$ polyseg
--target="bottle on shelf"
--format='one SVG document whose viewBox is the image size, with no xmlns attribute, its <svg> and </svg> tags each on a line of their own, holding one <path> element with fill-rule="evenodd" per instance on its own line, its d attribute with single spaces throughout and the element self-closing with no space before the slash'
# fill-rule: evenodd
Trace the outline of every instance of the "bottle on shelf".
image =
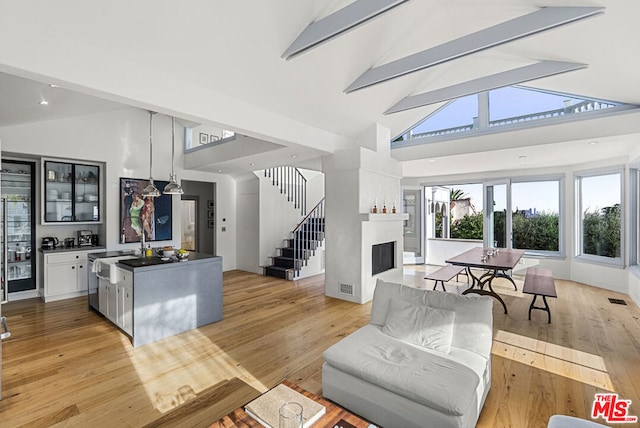
<svg viewBox="0 0 640 428">
<path fill-rule="evenodd" d="M 392 209 L 392 213 L 395 214 L 396 212 L 396 208 L 395 203 L 394 201 Z"/>
<path fill-rule="evenodd" d="M 377 213 L 377 205 L 376 207 L 375 203 L 372 209 L 372 213 L 375 213 L 373 214 Z"/>
<path fill-rule="evenodd" d="M 147 243 L 147 247 L 145 251 L 145 256 L 148 257 L 152 257 L 152 250 L 149 243 L 148 245 Z"/>
<path fill-rule="evenodd" d="M 384 204 L 382 209 L 382 213 L 384 214 L 388 213 L 387 212 L 386 204 Z"/>
</svg>

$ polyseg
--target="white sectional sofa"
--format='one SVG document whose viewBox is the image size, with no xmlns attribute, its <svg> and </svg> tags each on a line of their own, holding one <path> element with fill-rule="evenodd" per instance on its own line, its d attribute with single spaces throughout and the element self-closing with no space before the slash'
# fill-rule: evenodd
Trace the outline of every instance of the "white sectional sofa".
<svg viewBox="0 0 640 428">
<path fill-rule="evenodd" d="M 474 427 L 484 404 L 491 382 L 492 311 L 493 301 L 490 297 L 474 295 L 460 295 L 438 291 L 425 290 L 378 280 L 373 298 L 370 323 L 341 340 L 323 353 L 322 384 L 323 396 L 385 428 Z"/>
</svg>

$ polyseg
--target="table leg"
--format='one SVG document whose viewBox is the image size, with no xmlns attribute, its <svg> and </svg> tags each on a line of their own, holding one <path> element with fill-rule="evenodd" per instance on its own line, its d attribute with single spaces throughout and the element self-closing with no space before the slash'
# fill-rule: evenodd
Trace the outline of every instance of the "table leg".
<svg viewBox="0 0 640 428">
<path fill-rule="evenodd" d="M 445 291 L 446 293 L 446 287 L 445 289 L 444 281 L 435 280 L 435 284 L 434 285 L 433 290 L 436 290 L 438 283 L 439 281 L 441 285 L 444 292 Z"/>
<path fill-rule="evenodd" d="M 463 295 L 471 293 L 483 295 L 487 295 L 492 297 L 499 301 L 502 305 L 504 309 L 504 313 L 508 315 L 508 311 L 504 300 L 492 289 L 491 282 L 493 278 L 495 278 L 497 271 L 493 270 L 492 272 L 488 272 L 484 274 L 479 278 L 473 277 L 474 281 L 471 287 L 466 290 L 462 293 Z M 486 283 L 488 286 L 488 290 L 484 290 L 484 286 Z M 474 288 L 476 281 L 479 288 Z M 467 269 L 470 271 L 470 268 Z"/>
<path fill-rule="evenodd" d="M 542 298 L 544 303 L 545 307 L 539 307 L 535 306 L 535 304 L 536 300 L 539 295 L 534 293 L 534 296 L 530 305 L 529 310 L 529 320 L 531 320 L 531 311 L 534 309 L 542 310 L 547 312 L 548 316 L 548 323 L 551 323 L 551 317 L 550 308 L 546 299 L 546 296 L 542 295 L 540 295 Z"/>
<path fill-rule="evenodd" d="M 496 277 L 508 279 L 513 285 L 516 292 L 518 290 L 516 285 L 514 281 L 511 276 L 506 273 L 506 271 L 501 271 L 495 275 L 497 276 Z"/>
</svg>

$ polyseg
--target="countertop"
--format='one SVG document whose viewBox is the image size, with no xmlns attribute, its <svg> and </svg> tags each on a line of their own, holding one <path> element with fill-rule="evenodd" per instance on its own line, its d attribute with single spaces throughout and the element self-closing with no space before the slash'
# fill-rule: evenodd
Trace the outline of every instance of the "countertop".
<svg viewBox="0 0 640 428">
<path fill-rule="evenodd" d="M 104 250 L 107 248 L 104 246 L 78 246 L 74 247 L 60 247 L 53 249 L 48 249 L 38 248 L 39 251 L 45 254 L 51 254 L 67 252 L 82 251 L 97 251 Z"/>
<path fill-rule="evenodd" d="M 203 253 L 190 252 L 188 259 L 179 262 L 174 256 L 168 260 L 162 260 L 159 256 L 145 257 L 138 257 L 128 260 L 122 260 L 117 262 L 118 266 L 126 270 L 133 271 L 144 271 L 182 266 L 194 265 L 204 261 L 208 261 L 217 259 L 221 260 L 221 257 Z"/>
</svg>

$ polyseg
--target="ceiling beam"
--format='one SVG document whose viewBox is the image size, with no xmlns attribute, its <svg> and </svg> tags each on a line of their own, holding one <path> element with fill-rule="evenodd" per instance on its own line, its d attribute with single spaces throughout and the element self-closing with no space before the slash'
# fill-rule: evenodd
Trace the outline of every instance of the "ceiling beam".
<svg viewBox="0 0 640 428">
<path fill-rule="evenodd" d="M 476 32 L 420 52 L 368 70 L 344 90 L 347 93 L 430 67 L 468 55 L 577 21 L 602 14 L 604 7 L 544 7 L 539 10 Z"/>
<path fill-rule="evenodd" d="M 307 51 L 385 12 L 409 0 L 357 0 L 352 3 L 328 16 L 310 24 L 295 40 L 284 53 L 282 57 L 288 60 L 295 56 Z"/>
<path fill-rule="evenodd" d="M 465 96 L 504 87 L 580 69 L 587 68 L 586 64 L 556 61 L 542 61 L 534 64 L 480 78 L 432 91 L 406 97 L 387 110 L 385 115 L 420 107 Z"/>
</svg>

